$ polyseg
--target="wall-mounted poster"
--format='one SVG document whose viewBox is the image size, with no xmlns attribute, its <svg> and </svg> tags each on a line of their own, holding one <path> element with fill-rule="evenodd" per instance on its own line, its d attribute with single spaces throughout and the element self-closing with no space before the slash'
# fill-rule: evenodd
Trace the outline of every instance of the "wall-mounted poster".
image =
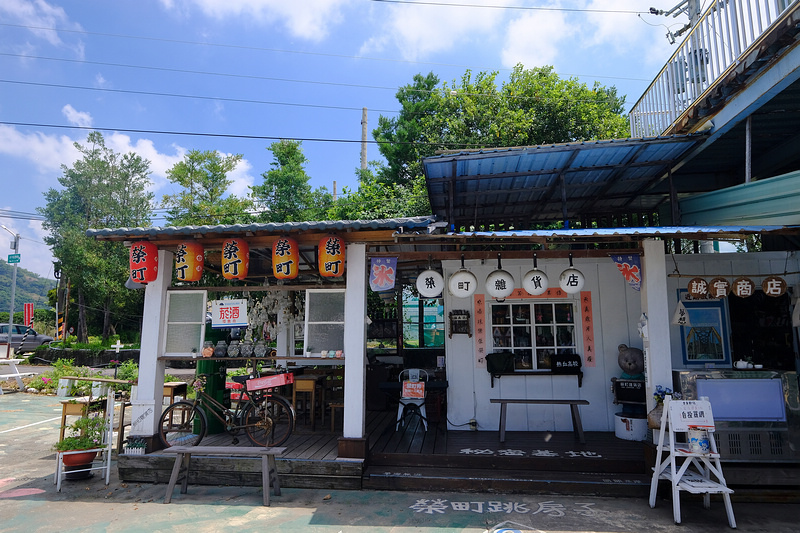
<svg viewBox="0 0 800 533">
<path fill-rule="evenodd" d="M 680 290 L 679 295 L 689 316 L 689 326 L 680 326 L 681 332 L 681 342 L 684 365 L 703 365 L 710 363 L 726 365 L 730 363 L 730 353 L 727 314 L 725 308 L 725 299 L 687 300 L 687 290 Z"/>
</svg>

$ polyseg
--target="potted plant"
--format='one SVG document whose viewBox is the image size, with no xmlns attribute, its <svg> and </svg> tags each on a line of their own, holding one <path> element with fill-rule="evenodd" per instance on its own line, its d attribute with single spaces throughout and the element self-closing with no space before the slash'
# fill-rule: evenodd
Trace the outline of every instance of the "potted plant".
<svg viewBox="0 0 800 533">
<path fill-rule="evenodd" d="M 104 436 L 108 428 L 107 419 L 99 412 L 94 412 L 80 418 L 68 427 L 70 434 L 54 445 L 55 451 L 60 452 L 88 450 L 103 447 Z M 90 465 L 96 455 L 95 451 L 82 454 L 63 454 L 63 462 L 65 466 Z"/>
</svg>

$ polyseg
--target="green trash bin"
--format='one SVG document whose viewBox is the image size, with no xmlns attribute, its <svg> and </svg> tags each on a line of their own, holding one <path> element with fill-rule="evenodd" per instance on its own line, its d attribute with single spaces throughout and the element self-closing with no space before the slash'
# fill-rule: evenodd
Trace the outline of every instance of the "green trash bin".
<svg viewBox="0 0 800 533">
<path fill-rule="evenodd" d="M 227 366 L 225 361 L 220 361 L 198 360 L 196 372 L 198 375 L 203 374 L 208 376 L 205 387 L 205 392 L 217 401 L 229 408 L 230 408 L 230 392 L 225 386 Z M 225 429 L 224 424 L 208 410 L 214 408 L 210 406 L 203 407 L 206 411 L 206 416 L 208 423 L 208 434 L 214 434 L 222 433 Z"/>
</svg>

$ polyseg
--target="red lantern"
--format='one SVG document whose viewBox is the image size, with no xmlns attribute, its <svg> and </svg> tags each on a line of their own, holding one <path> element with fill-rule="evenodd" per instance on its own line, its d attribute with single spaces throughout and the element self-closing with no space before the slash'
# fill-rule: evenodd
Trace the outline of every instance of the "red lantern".
<svg viewBox="0 0 800 533">
<path fill-rule="evenodd" d="M 345 243 L 337 236 L 325 236 L 319 241 L 318 252 L 318 267 L 320 275 L 324 277 L 339 277 L 343 275 L 345 262 Z"/>
<path fill-rule="evenodd" d="M 148 241 L 139 241 L 132 244 L 130 251 L 130 276 L 131 280 L 137 283 L 149 283 L 157 280 L 158 270 L 158 249 L 156 245 Z"/>
<path fill-rule="evenodd" d="M 242 280 L 246 278 L 249 266 L 249 245 L 244 241 L 240 239 L 229 239 L 224 242 L 222 252 L 222 274 L 225 279 L 238 279 Z"/>
<path fill-rule="evenodd" d="M 204 261 L 204 249 L 202 245 L 193 241 L 187 241 L 179 244 L 175 254 L 175 273 L 178 281 L 194 282 L 199 281 L 203 273 Z"/>
<path fill-rule="evenodd" d="M 299 273 L 299 248 L 298 244 L 294 239 L 287 237 L 282 237 L 275 242 L 273 246 L 272 253 L 273 273 L 277 279 L 295 279 Z"/>
</svg>

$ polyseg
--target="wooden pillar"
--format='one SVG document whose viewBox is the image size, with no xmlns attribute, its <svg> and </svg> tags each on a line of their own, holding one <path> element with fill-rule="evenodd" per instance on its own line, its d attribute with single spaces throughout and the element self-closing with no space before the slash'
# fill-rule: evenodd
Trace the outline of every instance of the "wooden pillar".
<svg viewBox="0 0 800 533">
<path fill-rule="evenodd" d="M 647 318 L 646 325 L 646 334 L 643 340 L 645 356 L 645 368 L 648 410 L 654 408 L 653 393 L 657 385 L 672 388 L 672 363 L 670 339 L 670 321 L 669 307 L 670 297 L 667 287 L 666 259 L 662 240 L 648 239 L 643 241 L 643 280 L 641 291 L 642 311 Z"/>
<path fill-rule="evenodd" d="M 366 421 L 366 320 L 367 312 L 366 305 L 367 269 L 366 246 L 362 243 L 347 244 L 347 260 L 345 306 L 344 351 L 345 360 L 344 391 L 343 436 L 338 442 L 339 457 L 358 458 L 366 458 L 367 442 L 365 431 Z"/>
<path fill-rule="evenodd" d="M 131 414 L 132 425 L 130 436 L 152 437 L 157 434 L 157 427 L 162 408 L 165 362 L 157 359 L 161 352 L 165 330 L 165 322 L 167 289 L 171 283 L 172 276 L 173 252 L 159 249 L 158 256 L 160 268 L 156 281 L 148 284 L 145 289 L 145 297 L 143 314 L 138 383 L 136 397 L 132 399 Z"/>
</svg>

